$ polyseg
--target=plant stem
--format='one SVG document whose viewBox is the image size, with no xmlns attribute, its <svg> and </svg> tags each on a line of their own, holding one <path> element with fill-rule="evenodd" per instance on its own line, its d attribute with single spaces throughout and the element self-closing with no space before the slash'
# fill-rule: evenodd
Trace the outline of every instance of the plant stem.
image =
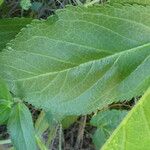
<svg viewBox="0 0 150 150">
<path fill-rule="evenodd" d="M 0 140 L 0 145 L 9 144 L 11 143 L 11 140 L 9 139 L 7 140 Z"/>
<path fill-rule="evenodd" d="M 50 129 L 50 131 L 48 135 L 48 139 L 46 143 L 46 144 L 48 148 L 51 142 L 55 137 L 57 132 L 58 126 L 52 126 Z"/>
<path fill-rule="evenodd" d="M 59 133 L 59 150 L 62 150 L 62 124 L 60 124 Z"/>
<path fill-rule="evenodd" d="M 35 136 L 36 138 L 37 143 L 40 149 L 41 150 L 48 150 L 42 141 L 38 136 Z"/>
<path fill-rule="evenodd" d="M 85 116 L 81 118 L 82 125 L 81 123 L 79 126 L 78 134 L 77 138 L 74 149 L 77 150 L 78 150 L 82 148 L 83 140 L 84 133 L 85 129 L 87 116 Z"/>
</svg>

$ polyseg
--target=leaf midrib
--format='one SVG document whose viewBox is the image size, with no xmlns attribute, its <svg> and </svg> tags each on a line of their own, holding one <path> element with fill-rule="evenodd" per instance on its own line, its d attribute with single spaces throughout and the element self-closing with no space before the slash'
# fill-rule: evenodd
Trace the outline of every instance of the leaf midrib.
<svg viewBox="0 0 150 150">
<path fill-rule="evenodd" d="M 112 55 L 107 56 L 103 58 L 89 61 L 83 63 L 73 67 L 69 68 L 59 71 L 49 72 L 42 74 L 36 75 L 32 77 L 19 79 L 15 80 L 6 80 L 9 81 L 21 81 L 35 79 L 35 78 L 47 76 L 52 75 L 59 73 L 60 73 L 73 69 L 77 67 L 82 66 L 88 63 L 93 63 L 95 61 L 96 62 L 104 59 L 108 59 L 116 56 L 117 58 L 118 55 L 122 55 L 128 53 L 138 50 L 140 48 L 142 48 L 150 45 L 150 41 L 149 43 L 144 44 L 130 49 L 126 50 L 116 53 L 115 53 Z"/>
<path fill-rule="evenodd" d="M 18 103 L 18 114 L 20 125 L 22 136 L 24 140 L 26 148 L 27 149 L 28 148 L 26 140 L 27 138 L 25 136 L 23 128 L 24 130 L 24 127 L 22 126 L 21 117 L 21 113 L 20 115 L 21 111 L 23 112 L 25 110 L 23 109 L 21 110 L 20 106 L 21 107 Z M 25 114 L 23 114 L 23 115 L 24 115 Z"/>
</svg>

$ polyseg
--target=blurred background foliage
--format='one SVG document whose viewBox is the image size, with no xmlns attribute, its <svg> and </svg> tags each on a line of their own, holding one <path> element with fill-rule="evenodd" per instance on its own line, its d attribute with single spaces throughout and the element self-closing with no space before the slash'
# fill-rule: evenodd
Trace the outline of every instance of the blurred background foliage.
<svg viewBox="0 0 150 150">
<path fill-rule="evenodd" d="M 0 0 L 0 18 L 4 18 L 21 17 L 26 17 L 35 18 L 40 19 L 38 18 L 46 19 L 46 18 L 54 13 L 56 9 L 61 9 L 65 7 L 65 5 L 82 5 L 86 3 L 90 3 L 91 0 Z M 96 0 L 96 2 L 101 3 L 105 1 L 106 0 Z"/>
</svg>

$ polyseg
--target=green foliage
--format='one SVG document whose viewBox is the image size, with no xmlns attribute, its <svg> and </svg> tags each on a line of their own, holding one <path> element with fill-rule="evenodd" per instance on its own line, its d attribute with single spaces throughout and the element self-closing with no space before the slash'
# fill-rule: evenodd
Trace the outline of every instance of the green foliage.
<svg viewBox="0 0 150 150">
<path fill-rule="evenodd" d="M 150 16 L 149 18 L 150 7 L 129 6 L 120 6 L 95 6 L 87 8 L 81 7 L 69 7 L 63 10 L 58 11 L 56 15 L 45 21 L 34 22 L 27 28 L 21 31 L 19 35 L 14 39 L 0 55 L 0 74 L 7 82 L 11 90 L 15 95 L 37 107 L 47 110 L 51 109 L 52 113 L 71 115 L 87 114 L 110 103 L 126 99 L 130 99 L 135 96 L 143 94 L 143 93 L 150 83 L 150 69 L 146 69 L 150 67 L 150 50 Z"/>
<path fill-rule="evenodd" d="M 1 98 L 0 103 L 0 124 L 5 124 L 9 117 L 11 109 L 11 102 L 10 102 L 6 100 L 2 100 Z"/>
<path fill-rule="evenodd" d="M 14 145 L 16 150 L 27 150 L 31 149 L 36 150 L 36 147 L 34 137 L 34 131 L 31 114 L 30 113 L 27 107 L 22 103 L 16 101 L 16 99 L 13 99 L 4 81 L 0 78 L 0 124 L 7 124 L 7 120 L 8 122 L 8 129 L 12 139 Z"/>
<path fill-rule="evenodd" d="M 5 99 L 3 100 L 12 101 L 12 98 L 10 94 L 7 86 L 1 77 L 0 78 L 0 100 Z"/>
<path fill-rule="evenodd" d="M 3 0 L 0 0 L 0 6 L 3 2 Z"/>
<path fill-rule="evenodd" d="M 88 7 L 71 7 L 69 6 L 65 9 L 57 11 L 56 14 L 50 17 L 46 20 L 34 21 L 24 29 L 25 24 L 31 23 L 31 19 L 2 19 L 0 22 L 0 53 L 0 75 L 5 81 L 0 78 L 0 124 L 8 123 L 8 130 L 11 136 L 12 141 L 16 150 L 37 150 L 36 141 L 40 149 L 47 149 L 41 140 L 42 134 L 46 129 L 51 128 L 51 131 L 48 136 L 49 143 L 57 130 L 56 126 L 61 123 L 64 128 L 66 128 L 77 119 L 77 115 L 84 115 L 96 111 L 114 102 L 128 100 L 136 96 L 142 95 L 150 85 L 150 6 L 130 5 L 122 5 L 118 4 L 113 6 L 109 5 Z M 149 130 L 150 118 L 148 117 L 149 109 L 148 99 L 150 98 L 150 90 L 128 115 L 112 135 L 112 133 L 125 115 L 127 111 L 119 111 L 113 110 L 97 114 L 92 120 L 91 123 L 98 128 L 94 136 L 94 142 L 99 149 L 111 134 L 111 137 L 102 149 L 107 150 L 113 149 L 118 150 L 122 148 L 126 150 L 142 149 L 146 150 L 150 147 Z M 31 113 L 25 104 L 25 101 L 37 108 L 42 108 L 43 110 L 36 122 L 35 126 L 36 130 L 34 130 Z M 27 10 L 31 5 L 30 0 L 22 0 L 21 5 L 23 9 Z M 129 1 L 132 3 L 149 4 L 148 0 L 143 1 Z M 5 84 L 6 80 L 8 87 Z"/>
<path fill-rule="evenodd" d="M 126 3 L 133 4 L 137 4 L 150 5 L 150 0 L 108 0 L 112 3 L 120 3 L 125 4 Z"/>
<path fill-rule="evenodd" d="M 150 116 L 149 118 L 150 111 L 150 107 L 149 103 L 150 99 L 150 88 L 136 105 L 128 114 L 121 123 L 110 138 L 103 147 L 102 150 L 112 150 L 110 149 L 118 150 L 122 149 L 127 150 L 149 150 L 150 144 L 150 129 L 149 131 L 150 125 Z"/>
<path fill-rule="evenodd" d="M 29 0 L 21 0 L 20 4 L 22 8 L 22 9 L 27 10 L 31 7 L 31 1 Z"/>
<path fill-rule="evenodd" d="M 95 116 L 92 118 L 91 123 L 93 125 L 97 127 L 97 129 L 94 135 L 93 136 L 93 141 L 97 149 L 100 149 L 104 143 L 105 143 L 112 133 L 116 128 L 118 125 L 120 123 L 127 113 L 127 111 L 113 110 L 106 110 L 108 111 L 100 112 Z"/>
<path fill-rule="evenodd" d="M 2 79 L 0 77 L 0 124 L 4 124 L 8 119 L 10 114 L 12 102 L 12 98 L 10 94 L 6 85 Z"/>
<path fill-rule="evenodd" d="M 8 129 L 11 136 L 11 138 L 16 150 L 37 150 L 36 144 L 35 142 L 34 131 L 32 119 L 31 115 L 27 107 L 22 103 L 18 103 L 12 108 L 10 118 L 8 122 Z"/>
<path fill-rule="evenodd" d="M 14 38 L 15 38 L 16 34 L 18 34 L 19 31 L 24 27 L 31 22 L 32 19 L 26 18 L 16 18 L 10 19 L 10 18 L 8 19 L 1 19 L 0 22 L 0 52 L 4 47 L 5 49 L 6 44 L 11 40 Z"/>
<path fill-rule="evenodd" d="M 36 130 L 36 134 L 41 137 L 43 132 L 47 130 L 48 128 L 53 129 L 51 128 L 56 128 L 56 126 L 59 122 L 57 121 L 61 121 L 61 119 L 59 120 L 55 120 L 54 116 L 50 113 L 51 112 L 46 113 L 42 111 L 39 116 L 36 122 L 35 126 Z"/>
<path fill-rule="evenodd" d="M 65 129 L 69 128 L 74 122 L 76 122 L 78 117 L 76 116 L 69 116 L 65 117 L 62 121 L 62 127 Z"/>
</svg>

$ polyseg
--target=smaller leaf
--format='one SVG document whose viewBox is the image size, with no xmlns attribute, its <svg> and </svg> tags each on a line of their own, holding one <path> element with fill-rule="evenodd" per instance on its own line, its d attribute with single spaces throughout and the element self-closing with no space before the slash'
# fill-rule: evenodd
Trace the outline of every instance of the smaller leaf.
<svg viewBox="0 0 150 150">
<path fill-rule="evenodd" d="M 0 78 L 0 124 L 4 124 L 8 119 L 11 111 L 12 99 L 11 95 L 4 81 Z"/>
<path fill-rule="evenodd" d="M 12 103 L 6 100 L 0 100 L 0 124 L 5 124 L 9 117 L 11 110 L 11 105 Z"/>
<path fill-rule="evenodd" d="M 58 124 L 62 119 L 61 116 L 59 119 L 59 115 L 54 116 L 50 111 L 46 112 L 42 111 L 38 117 L 37 121 L 36 119 L 35 127 L 36 133 L 39 137 L 42 136 L 43 132 L 47 130 L 48 128 L 52 128 Z"/>
<path fill-rule="evenodd" d="M 21 0 L 20 4 L 22 8 L 22 9 L 27 10 L 31 7 L 31 1 L 29 0 Z"/>
<path fill-rule="evenodd" d="M 3 99 L 7 100 L 12 101 L 12 98 L 7 86 L 5 83 L 5 82 L 1 77 L 0 79 L 0 100 Z"/>
<path fill-rule="evenodd" d="M 69 128 L 76 120 L 77 122 L 77 118 L 79 117 L 75 116 L 66 116 L 62 121 L 62 123 L 61 121 L 63 129 L 66 129 Z"/>
<path fill-rule="evenodd" d="M 49 146 L 49 145 L 54 138 L 55 138 L 57 130 L 57 127 L 59 123 L 62 119 L 63 118 L 59 117 L 59 115 L 55 117 L 50 111 L 46 112 L 42 111 L 38 117 L 38 119 L 36 121 L 35 125 L 36 137 L 38 145 L 39 146 L 41 150 L 43 149 L 45 150 L 45 147 L 43 148 L 44 145 L 43 144 L 42 136 L 44 132 L 45 131 L 49 128 L 50 130 L 47 137 L 48 137 L 47 143 L 46 144 L 48 148 Z M 61 120 L 56 120 L 56 118 L 59 119 Z"/>
<path fill-rule="evenodd" d="M 93 141 L 96 147 L 96 149 L 100 149 L 102 146 L 106 141 L 112 133 L 113 131 L 118 125 L 125 116 L 127 113 L 127 111 L 113 110 L 107 110 L 109 111 L 100 112 L 95 116 L 92 118 L 91 123 L 92 125 L 97 127 L 97 129 L 94 135 L 93 136 Z"/>
<path fill-rule="evenodd" d="M 38 117 L 35 124 L 35 131 L 37 136 L 41 137 L 43 133 L 43 132 L 47 130 L 49 126 L 49 124 L 45 116 L 45 114 L 43 110 Z"/>
<path fill-rule="evenodd" d="M 128 114 L 120 124 L 111 136 L 107 141 L 102 148 L 102 150 L 121 150 L 119 149 L 128 150 L 149 150 L 150 148 L 150 103 L 149 105 L 150 99 L 150 88 L 141 99 Z"/>
<path fill-rule="evenodd" d="M 96 149 L 99 150 L 106 141 L 108 139 L 109 135 L 104 129 L 97 128 L 97 129 L 94 134 L 92 138 L 94 144 Z"/>
<path fill-rule="evenodd" d="M 9 119 L 8 124 L 8 130 L 11 136 L 12 141 L 16 150 L 37 150 L 37 148 L 35 140 L 34 129 L 31 114 L 26 106 L 22 103 L 18 103 L 12 108 L 12 112 Z"/>
</svg>

